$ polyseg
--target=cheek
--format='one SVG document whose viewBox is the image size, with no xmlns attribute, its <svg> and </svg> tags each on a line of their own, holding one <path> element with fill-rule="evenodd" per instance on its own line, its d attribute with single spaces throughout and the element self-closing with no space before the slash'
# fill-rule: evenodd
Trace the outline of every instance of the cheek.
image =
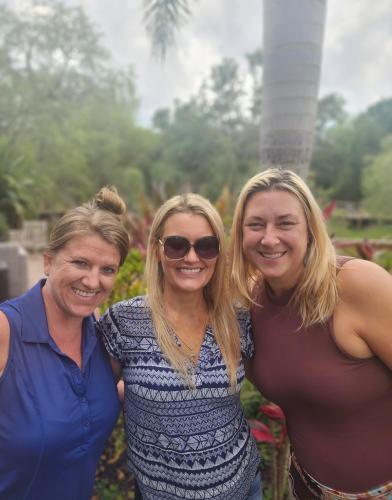
<svg viewBox="0 0 392 500">
<path fill-rule="evenodd" d="M 244 231 L 243 236 L 242 249 L 245 254 L 250 250 L 251 250 L 254 245 L 259 241 L 257 234 L 248 232 L 249 231 Z"/>
<path fill-rule="evenodd" d="M 170 264 L 164 259 L 163 258 L 160 262 L 163 277 L 166 277 L 170 271 Z"/>
<path fill-rule="evenodd" d="M 101 282 L 105 290 L 105 292 L 109 294 L 112 290 L 114 286 L 116 277 L 116 275 L 112 275 L 114 276 L 106 276 L 102 278 Z"/>
<path fill-rule="evenodd" d="M 304 254 L 307 252 L 308 242 L 308 236 L 306 232 L 301 231 L 296 234 L 294 239 L 293 241 L 293 245 L 297 244 L 296 245 L 300 252 Z"/>
<path fill-rule="evenodd" d="M 216 261 L 210 261 L 208 264 L 209 272 L 210 270 L 211 275 L 214 274 L 215 271 L 217 267 L 218 262 Z"/>
</svg>

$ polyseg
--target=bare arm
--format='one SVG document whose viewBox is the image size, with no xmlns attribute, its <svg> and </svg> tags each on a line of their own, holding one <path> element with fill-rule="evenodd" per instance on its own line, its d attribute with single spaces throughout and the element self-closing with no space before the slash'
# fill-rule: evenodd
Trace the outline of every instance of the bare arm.
<svg viewBox="0 0 392 500">
<path fill-rule="evenodd" d="M 120 400 L 122 404 L 124 400 L 124 382 L 121 377 L 122 373 L 122 370 L 120 362 L 114 358 L 110 356 L 110 361 L 112 369 L 113 372 L 117 383 L 117 388 L 119 400 Z"/>
<path fill-rule="evenodd" d="M 0 376 L 4 370 L 7 363 L 9 351 L 10 333 L 9 323 L 7 318 L 4 313 L 0 312 Z"/>
<path fill-rule="evenodd" d="M 109 356 L 112 369 L 116 379 L 116 382 L 118 382 L 121 377 L 122 373 L 121 365 L 119 361 L 111 356 Z"/>
<path fill-rule="evenodd" d="M 377 356 L 392 370 L 392 276 L 379 266 L 368 261 L 358 259 L 347 263 L 339 274 L 340 286 L 340 295 L 346 309 L 349 313 L 350 321 L 353 326 L 353 330 L 359 341 L 364 342 L 371 354 Z"/>
</svg>

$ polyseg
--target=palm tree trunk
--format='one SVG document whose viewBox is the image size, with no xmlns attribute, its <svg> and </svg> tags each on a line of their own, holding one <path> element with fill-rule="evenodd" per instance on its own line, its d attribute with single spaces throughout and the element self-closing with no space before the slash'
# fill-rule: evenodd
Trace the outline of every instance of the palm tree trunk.
<svg viewBox="0 0 392 500">
<path fill-rule="evenodd" d="M 320 77 L 322 50 L 326 13 L 326 0 L 264 0 L 263 43 L 263 102 L 261 128 L 261 160 L 263 167 L 278 165 L 295 171 L 305 179 L 308 174 L 312 151 Z"/>
</svg>

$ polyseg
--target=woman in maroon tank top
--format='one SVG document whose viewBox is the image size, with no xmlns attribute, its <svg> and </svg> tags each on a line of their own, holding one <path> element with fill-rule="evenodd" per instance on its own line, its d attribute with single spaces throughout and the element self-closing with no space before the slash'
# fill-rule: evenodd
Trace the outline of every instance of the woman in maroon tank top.
<svg viewBox="0 0 392 500">
<path fill-rule="evenodd" d="M 244 187 L 238 199 L 233 221 L 231 247 L 232 284 L 238 298 L 251 307 L 255 345 L 255 356 L 249 366 L 249 376 L 264 395 L 282 407 L 286 415 L 292 450 L 291 477 L 294 497 L 300 499 L 358 499 L 365 498 L 392 499 L 392 276 L 370 261 L 338 257 L 328 236 L 321 212 L 310 190 L 300 177 L 288 170 L 269 169 L 251 178 Z"/>
</svg>

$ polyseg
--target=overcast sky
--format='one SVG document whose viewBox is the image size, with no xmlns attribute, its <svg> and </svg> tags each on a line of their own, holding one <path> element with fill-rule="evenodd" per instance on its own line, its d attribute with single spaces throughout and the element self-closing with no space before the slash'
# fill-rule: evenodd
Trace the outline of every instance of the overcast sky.
<svg viewBox="0 0 392 500">
<path fill-rule="evenodd" d="M 137 91 L 140 99 L 139 122 L 147 126 L 155 109 L 170 106 L 175 98 L 184 100 L 197 91 L 202 80 L 206 78 L 212 65 L 221 61 L 223 57 L 233 57 L 245 65 L 244 55 L 260 46 L 262 41 L 262 0 L 200 0 L 191 2 L 193 15 L 177 36 L 177 45 L 168 55 L 166 63 L 162 65 L 152 58 L 148 39 L 142 25 L 142 0 L 66 0 L 66 3 L 80 4 L 104 36 L 104 43 L 111 51 L 116 62 L 120 64 L 130 64 L 134 67 L 137 78 Z M 328 0 L 328 8 L 320 96 L 336 91 L 346 98 L 348 112 L 358 112 L 364 110 L 367 106 L 383 97 L 392 97 L 392 0 Z"/>
</svg>

